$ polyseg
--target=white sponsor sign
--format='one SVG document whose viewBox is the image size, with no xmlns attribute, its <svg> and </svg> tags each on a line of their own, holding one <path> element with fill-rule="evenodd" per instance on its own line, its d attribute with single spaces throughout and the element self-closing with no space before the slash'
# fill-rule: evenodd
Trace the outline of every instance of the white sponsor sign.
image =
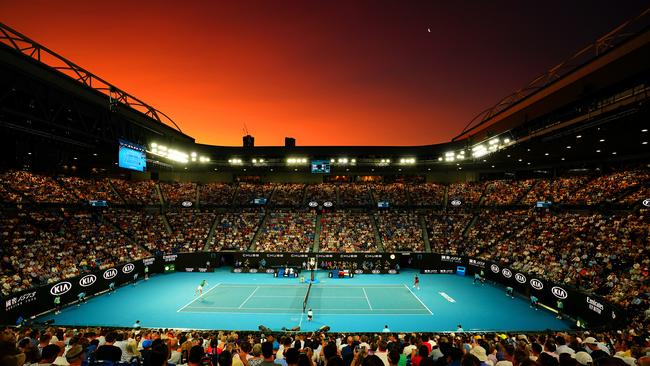
<svg viewBox="0 0 650 366">
<path fill-rule="evenodd" d="M 72 283 L 65 281 L 64 282 L 60 282 L 51 287 L 50 292 L 52 295 L 56 296 L 64 294 L 69 291 L 72 287 Z"/>
<path fill-rule="evenodd" d="M 79 285 L 83 287 L 87 287 L 90 286 L 96 282 L 97 278 L 95 275 L 91 274 L 90 274 L 83 277 L 79 280 Z"/>
<path fill-rule="evenodd" d="M 135 265 L 131 263 L 128 263 L 122 267 L 122 272 L 126 274 L 130 273 L 135 269 Z"/>
<path fill-rule="evenodd" d="M 568 295 L 567 291 L 564 289 L 558 286 L 554 286 L 551 290 L 551 291 L 553 294 L 555 296 L 560 299 L 566 299 Z"/>
<path fill-rule="evenodd" d="M 107 280 L 109 280 L 117 276 L 118 272 L 117 269 L 113 268 L 110 268 L 103 273 L 103 278 Z"/>
</svg>

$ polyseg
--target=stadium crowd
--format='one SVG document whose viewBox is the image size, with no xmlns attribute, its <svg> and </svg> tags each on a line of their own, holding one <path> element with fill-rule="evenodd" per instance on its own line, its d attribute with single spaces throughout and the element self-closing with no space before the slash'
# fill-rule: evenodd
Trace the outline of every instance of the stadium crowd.
<svg viewBox="0 0 650 366">
<path fill-rule="evenodd" d="M 187 252 L 192 252 L 204 250 L 208 240 L 209 233 L 215 221 L 216 216 L 214 212 L 208 211 L 205 212 L 197 210 L 177 210 L 168 212 L 165 215 L 171 228 L 171 232 L 169 245 L 161 249 L 162 252 L 170 253 Z"/>
<path fill-rule="evenodd" d="M 409 195 L 411 200 L 411 204 L 415 206 L 427 206 L 440 205 L 443 203 L 445 194 L 445 186 L 440 184 L 432 183 L 424 183 L 420 184 L 415 184 L 410 187 Z"/>
<path fill-rule="evenodd" d="M 199 331 L 166 329 L 74 328 L 50 327 L 41 329 L 28 327 L 24 328 L 5 328 L 0 334 L 0 362 L 3 366 L 48 365 L 68 366 L 91 365 L 101 360 L 115 365 L 172 366 L 356 366 L 601 366 L 648 366 L 650 362 L 650 345 L 645 335 L 633 330 L 598 332 L 489 333 L 476 334 L 462 331 L 452 333 L 396 333 L 390 332 L 350 334 L 323 332 L 301 333 L 273 333 L 222 331 Z"/>
<path fill-rule="evenodd" d="M 160 203 L 160 197 L 156 188 L 156 183 L 150 180 L 140 181 L 128 181 L 120 179 L 111 179 L 110 181 L 113 186 L 126 203 L 132 205 L 154 205 Z"/>
<path fill-rule="evenodd" d="M 424 251 L 424 243 L 422 235 L 422 228 L 420 222 L 420 218 L 415 212 L 396 210 L 380 211 L 374 214 L 378 228 L 382 241 L 385 252 L 400 251 Z"/>
<path fill-rule="evenodd" d="M 359 184 L 345 183 L 339 185 L 339 194 L 340 204 L 344 206 L 367 206 L 372 204 L 372 199 L 370 195 L 370 191 L 368 185 L 364 184 Z"/>
<path fill-rule="evenodd" d="M 449 200 L 458 199 L 467 204 L 477 205 L 481 198 L 485 189 L 485 182 L 465 182 L 463 183 L 455 183 L 448 186 L 448 195 Z"/>
<path fill-rule="evenodd" d="M 72 192 L 66 189 L 52 177 L 44 175 L 39 175 L 24 171 L 8 171 L 0 175 L 0 182 L 7 189 L 17 194 L 24 196 L 27 201 L 42 203 L 74 203 L 79 201 Z M 14 195 L 7 198 L 16 198 Z"/>
<path fill-rule="evenodd" d="M 534 184 L 535 180 L 530 179 L 526 180 L 514 180 L 510 181 L 502 180 L 498 180 L 488 183 L 483 204 L 487 206 L 499 206 L 517 204 L 528 192 Z"/>
<path fill-rule="evenodd" d="M 83 179 L 76 177 L 60 177 L 59 180 L 64 188 L 76 195 L 81 201 L 98 200 L 104 200 L 116 204 L 121 204 L 123 201 L 111 186 L 109 179 Z"/>
<path fill-rule="evenodd" d="M 46 283 L 51 283 L 87 272 L 110 267 L 149 255 L 144 249 L 128 240 L 124 234 L 96 216 L 86 212 L 71 212 L 61 210 L 32 212 L 19 211 L 14 213 L 4 212 L 0 213 L 0 237 L 2 241 L 0 248 L 1 264 L 0 280 L 2 284 L 2 293 L 6 295 Z"/>
<path fill-rule="evenodd" d="M 254 200 L 258 198 L 263 198 L 268 200 L 273 192 L 274 186 L 270 184 L 262 184 L 240 183 L 236 192 L 235 197 L 235 205 L 252 205 Z"/>
<path fill-rule="evenodd" d="M 210 239 L 208 248 L 213 251 L 228 250 L 235 250 L 244 251 L 248 250 L 252 242 L 254 236 L 265 214 L 262 210 L 245 209 L 237 212 L 227 212 L 218 214 L 213 235 Z"/>
<path fill-rule="evenodd" d="M 403 183 L 391 183 L 387 184 L 373 184 L 369 186 L 376 202 L 384 201 L 388 201 L 391 206 L 407 206 L 409 203 L 409 199 L 407 189 L 407 185 Z"/>
<path fill-rule="evenodd" d="M 255 249 L 256 251 L 275 252 L 306 252 L 311 251 L 314 239 L 316 215 L 310 211 L 294 211 L 276 210 L 271 212 L 267 215 L 266 222 L 260 233 Z"/>
<path fill-rule="evenodd" d="M 288 207 L 286 206 L 296 207 L 301 206 L 303 203 L 305 188 L 305 184 L 296 184 L 288 183 L 286 184 L 274 184 L 274 188 L 273 195 L 271 200 L 275 206 L 281 206 Z"/>
<path fill-rule="evenodd" d="M 227 206 L 231 204 L 235 193 L 236 189 L 233 185 L 225 183 L 208 183 L 210 184 L 201 185 L 198 187 L 200 194 L 200 203 L 204 204 L 222 206 Z"/>
<path fill-rule="evenodd" d="M 158 213 L 146 212 L 136 210 L 118 209 L 113 208 L 104 210 L 103 216 L 115 225 L 126 234 L 135 240 L 136 242 L 145 247 L 152 253 L 158 255 L 171 251 L 171 238 L 170 233 L 166 226 L 162 215 Z"/>
<path fill-rule="evenodd" d="M 337 186 L 333 184 L 320 183 L 318 184 L 311 184 L 307 186 L 306 195 L 306 202 L 316 202 L 320 204 L 326 202 L 331 202 L 336 205 L 338 201 L 337 196 Z"/>
<path fill-rule="evenodd" d="M 164 198 L 166 202 L 172 205 L 178 205 L 187 202 L 196 203 L 197 187 L 196 183 L 180 182 L 176 182 L 172 183 L 160 183 L 161 190 Z"/>
<path fill-rule="evenodd" d="M 429 212 L 422 212 L 425 222 L 429 240 L 432 252 L 444 254 L 457 255 L 466 252 L 462 235 L 465 229 L 469 224 L 472 218 L 471 214 L 443 214 L 436 212 Z"/>
<path fill-rule="evenodd" d="M 366 213 L 362 213 L 345 211 L 325 212 L 321 218 L 321 226 L 319 250 L 323 252 L 376 252 L 377 248 L 375 244 L 374 226 L 372 217 Z"/>
<path fill-rule="evenodd" d="M 616 199 L 618 195 L 630 188 L 638 186 L 650 180 L 650 172 L 647 170 L 628 170 L 624 171 L 609 174 L 603 175 L 592 180 L 581 189 L 576 191 L 569 199 L 569 203 L 576 204 L 592 205 L 606 201 L 612 201 Z"/>
<path fill-rule="evenodd" d="M 546 201 L 562 203 L 568 202 L 573 192 L 583 187 L 589 180 L 589 178 L 585 176 L 578 176 L 576 177 L 564 177 L 551 180 L 549 179 L 538 179 L 530 191 L 526 195 L 522 201 L 523 203 L 531 205 L 541 201 Z"/>
</svg>

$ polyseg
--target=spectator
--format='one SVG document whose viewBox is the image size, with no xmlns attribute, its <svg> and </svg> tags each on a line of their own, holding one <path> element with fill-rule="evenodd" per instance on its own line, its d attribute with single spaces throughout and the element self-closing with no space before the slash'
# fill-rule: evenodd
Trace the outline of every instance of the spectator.
<svg viewBox="0 0 650 366">
<path fill-rule="evenodd" d="M 116 332 L 110 332 L 106 334 L 105 343 L 97 348 L 95 352 L 95 356 L 97 360 L 116 362 L 121 361 L 122 351 L 119 347 L 114 344 L 117 340 L 118 336 Z"/>
</svg>

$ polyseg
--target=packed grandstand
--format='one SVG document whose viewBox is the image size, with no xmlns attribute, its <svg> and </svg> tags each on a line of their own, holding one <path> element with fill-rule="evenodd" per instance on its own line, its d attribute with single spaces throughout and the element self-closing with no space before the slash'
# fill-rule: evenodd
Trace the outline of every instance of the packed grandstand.
<svg viewBox="0 0 650 366">
<path fill-rule="evenodd" d="M 111 179 L 90 179 L 40 175 L 22 171 L 7 171 L 0 178 L 3 202 L 14 205 L 2 211 L 2 290 L 4 295 L 150 256 L 201 251 L 328 252 L 428 252 L 469 256 L 504 263 L 511 267 L 596 294 L 623 306 L 642 310 L 649 306 L 645 295 L 650 258 L 648 239 L 650 220 L 647 208 L 636 198 L 650 185 L 650 172 L 646 169 L 630 169 L 593 176 L 575 176 L 550 179 L 490 180 L 469 186 L 464 183 L 446 185 L 421 183 L 321 184 L 319 191 L 329 190 L 335 203 L 330 209 L 310 207 L 307 194 L 314 186 L 303 184 L 222 184 L 135 182 Z M 249 191 L 261 192 L 269 201 L 261 208 L 239 197 L 251 197 Z M 364 200 L 342 200 L 343 190 L 368 191 Z M 397 207 L 390 210 L 377 209 L 375 202 L 388 199 Z M 88 200 L 106 200 L 110 208 L 89 207 Z M 533 204 L 540 201 L 554 202 L 554 208 L 538 209 Z M 460 207 L 444 206 L 451 198 L 464 202 Z M 192 207 L 182 207 L 181 202 L 192 202 Z"/>
</svg>

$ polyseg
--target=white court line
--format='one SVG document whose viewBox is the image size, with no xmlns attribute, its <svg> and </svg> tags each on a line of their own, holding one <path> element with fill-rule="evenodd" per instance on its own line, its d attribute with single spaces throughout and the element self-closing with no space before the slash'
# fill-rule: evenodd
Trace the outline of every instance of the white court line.
<svg viewBox="0 0 650 366">
<path fill-rule="evenodd" d="M 320 314 L 329 315 L 352 315 L 356 317 L 359 316 L 403 316 L 431 316 L 426 313 L 412 313 L 408 314 L 400 313 L 401 314 L 387 313 L 372 314 L 362 313 L 332 313 L 324 312 Z M 250 312 L 245 314 L 276 315 L 295 315 L 295 312 L 302 309 L 289 309 L 295 311 L 293 312 L 276 312 L 272 313 L 266 312 Z M 182 312 L 189 313 L 210 313 L 214 314 L 216 311 L 195 311 L 193 306 L 190 310 Z M 222 311 L 217 314 L 225 314 L 240 315 L 244 314 L 240 311 Z M 358 309 L 359 310 L 368 311 L 368 308 Z M 415 310 L 423 310 L 420 308 L 418 309 L 412 309 Z M 347 312 L 351 309 L 346 309 Z M 160 328 L 159 326 L 154 328 Z"/>
<path fill-rule="evenodd" d="M 188 306 L 202 297 L 211 291 L 218 286 L 222 284 L 220 283 L 218 283 L 215 285 L 207 291 L 194 299 L 188 303 L 184 305 L 184 306 L 177 310 L 177 312 L 179 312 Z"/>
<path fill-rule="evenodd" d="M 364 299 L 364 297 L 356 296 L 336 296 L 322 297 L 322 296 L 318 298 L 321 299 Z M 255 297 L 260 298 L 294 298 L 297 296 L 288 295 L 290 296 L 276 295 L 258 295 Z"/>
<path fill-rule="evenodd" d="M 370 310 L 374 310 L 373 309 L 370 302 L 366 292 L 365 288 L 362 288 L 364 295 L 367 301 L 368 305 L 370 309 Z"/>
<path fill-rule="evenodd" d="M 444 292 L 438 292 L 441 296 L 451 303 L 455 303 L 456 302 L 455 299 L 451 298 L 449 295 Z"/>
<path fill-rule="evenodd" d="M 299 327 L 303 326 L 302 325 L 303 320 L 304 312 L 301 312 L 301 315 L 299 323 Z"/>
<path fill-rule="evenodd" d="M 433 314 L 429 308 L 424 304 L 420 298 L 416 296 L 410 288 L 405 284 L 402 286 L 406 287 L 409 292 L 421 303 L 430 314 L 430 315 L 434 315 Z"/>
<path fill-rule="evenodd" d="M 252 291 L 250 295 L 244 300 L 239 307 L 240 310 L 244 305 L 245 303 L 249 301 L 252 296 L 258 291 L 260 287 L 258 286 L 257 286 L 254 291 Z"/>
<path fill-rule="evenodd" d="M 318 310 L 327 311 L 331 310 L 338 311 L 368 311 L 368 308 L 312 308 L 312 310 Z M 221 307 L 199 306 L 193 306 L 192 309 L 202 309 L 225 310 L 242 310 L 241 308 L 237 307 Z M 422 310 L 422 308 L 383 308 L 379 309 L 375 308 L 374 311 L 409 311 Z M 286 310 L 301 311 L 301 308 L 245 308 L 244 310 Z"/>
<path fill-rule="evenodd" d="M 319 284 L 314 284 L 311 290 L 315 289 L 340 288 L 346 288 L 344 289 L 353 288 L 373 287 L 382 288 L 402 288 L 402 285 L 375 285 L 371 284 L 363 285 L 333 285 L 321 283 Z M 264 284 L 260 284 L 259 286 L 271 288 L 291 288 L 298 289 L 305 286 L 304 284 L 288 285 Z M 229 284 L 224 284 L 220 287 L 229 288 L 248 288 L 253 287 L 259 285 L 251 285 Z"/>
</svg>

